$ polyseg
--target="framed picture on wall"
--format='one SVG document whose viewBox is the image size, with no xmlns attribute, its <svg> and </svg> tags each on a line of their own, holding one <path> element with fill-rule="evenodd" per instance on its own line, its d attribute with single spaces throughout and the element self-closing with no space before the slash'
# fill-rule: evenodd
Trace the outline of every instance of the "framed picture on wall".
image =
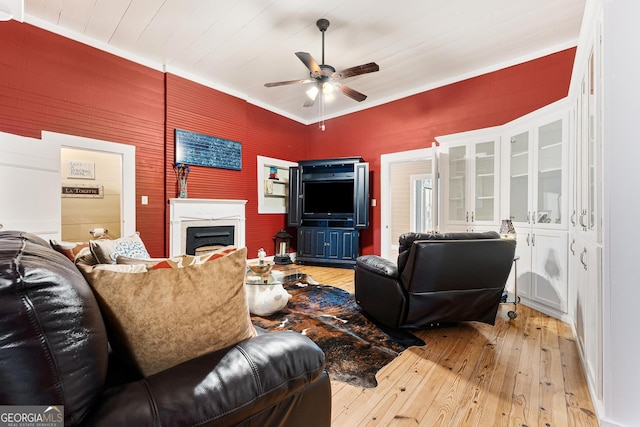
<svg viewBox="0 0 640 427">
<path fill-rule="evenodd" d="M 88 161 L 79 161 L 71 160 L 67 162 L 66 177 L 72 179 L 88 179 L 92 180 L 95 179 L 95 163 Z"/>
<path fill-rule="evenodd" d="M 175 132 L 175 159 L 176 163 L 183 163 L 193 165 L 235 170 L 242 170 L 242 144 L 236 141 L 229 140 L 212 136 L 176 129 Z"/>
</svg>

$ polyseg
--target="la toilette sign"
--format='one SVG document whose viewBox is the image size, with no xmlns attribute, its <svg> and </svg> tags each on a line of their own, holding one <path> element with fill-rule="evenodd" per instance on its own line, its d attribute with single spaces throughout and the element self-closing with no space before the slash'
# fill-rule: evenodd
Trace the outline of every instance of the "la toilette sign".
<svg viewBox="0 0 640 427">
<path fill-rule="evenodd" d="M 62 197 L 83 198 L 104 198 L 103 186 L 90 184 L 71 184 L 69 182 L 62 184 Z M 66 162 L 67 167 L 66 174 L 67 179 L 95 180 L 95 163 L 93 162 L 72 160 Z"/>
</svg>

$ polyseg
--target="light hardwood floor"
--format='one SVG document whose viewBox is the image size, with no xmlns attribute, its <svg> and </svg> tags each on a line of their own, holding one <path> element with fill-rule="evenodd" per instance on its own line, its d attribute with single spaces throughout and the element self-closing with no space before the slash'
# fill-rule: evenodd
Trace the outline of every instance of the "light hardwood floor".
<svg viewBox="0 0 640 427">
<path fill-rule="evenodd" d="M 419 331 L 414 333 L 427 343 L 425 347 L 409 349 L 377 373 L 378 387 L 371 389 L 363 389 L 332 380 L 332 427 L 373 426 L 573 426 L 581 427 L 598 425 L 570 325 L 522 305 L 518 305 L 518 318 L 512 321 L 506 314 L 514 306 L 510 304 L 500 306 L 495 326 L 474 322 L 462 323 L 455 327 Z M 349 269 L 308 266 L 299 266 L 299 271 L 310 275 L 320 283 L 338 287 L 354 293 L 354 271 Z"/>
</svg>

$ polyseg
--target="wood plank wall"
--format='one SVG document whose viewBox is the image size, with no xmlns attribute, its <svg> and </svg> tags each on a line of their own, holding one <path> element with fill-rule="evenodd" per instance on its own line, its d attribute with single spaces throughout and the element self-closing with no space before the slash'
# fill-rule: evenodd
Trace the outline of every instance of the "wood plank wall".
<svg viewBox="0 0 640 427">
<path fill-rule="evenodd" d="M 240 99 L 203 86 L 174 75 L 167 74 L 166 176 L 167 199 L 176 196 L 175 176 L 172 168 L 175 150 L 175 128 L 242 142 L 242 171 L 193 166 L 188 179 L 188 196 L 195 198 L 240 199 L 248 200 L 246 207 L 246 242 L 249 257 L 257 257 L 257 250 L 263 246 L 268 255 L 273 255 L 273 236 L 286 225 L 286 217 L 282 214 L 258 214 L 257 193 L 257 155 L 293 161 L 299 160 L 305 157 L 306 146 L 305 142 L 306 126 L 247 103 Z M 295 236 L 295 229 L 290 229 L 290 233 Z"/>
<path fill-rule="evenodd" d="M 94 138 L 136 146 L 136 184 L 137 226 L 152 256 L 164 256 L 168 250 L 167 199 L 175 196 L 175 177 L 172 169 L 175 127 L 243 142 L 243 170 L 239 172 L 207 168 L 194 168 L 188 186 L 190 197 L 247 199 L 247 244 L 250 256 L 263 246 L 270 255 L 273 250 L 272 236 L 287 223 L 283 214 L 257 214 L 256 156 L 260 155 L 294 161 L 305 159 L 360 156 L 370 163 L 372 197 L 379 199 L 379 155 L 429 146 L 435 136 L 501 124 L 562 98 L 567 94 L 575 50 L 570 49 L 519 65 L 460 82 L 329 121 L 325 132 L 319 131 L 316 125 L 305 126 L 231 96 L 176 76 L 143 66 L 27 24 L 11 21 L 0 24 L 0 131 L 39 138 L 42 130 Z M 370 228 L 362 232 L 362 253 L 379 253 L 380 206 L 372 209 Z M 149 205 L 140 205 L 141 195 L 149 196 Z"/>
<path fill-rule="evenodd" d="M 568 94 L 575 53 L 574 47 L 541 58 L 427 91 L 373 108 L 327 121 L 325 132 L 319 132 L 315 126 L 309 128 L 310 158 L 362 156 L 370 165 L 372 198 L 380 200 L 380 155 L 390 153 L 430 147 L 437 136 L 501 125 L 563 98 Z M 371 209 L 370 228 L 361 232 L 362 254 L 380 254 L 380 205 Z M 382 65 L 380 73 L 384 72 Z"/>
<path fill-rule="evenodd" d="M 137 193 L 149 195 L 150 204 L 146 206 L 137 205 L 138 219 L 137 227 L 154 256 L 161 255 L 157 249 L 164 246 L 164 227 L 154 227 L 155 223 L 164 224 L 163 182 L 159 173 L 164 155 L 164 74 L 24 23 L 10 21 L 0 24 L 0 95 L 0 131 L 38 138 L 43 130 L 87 137 L 136 146 Z"/>
</svg>

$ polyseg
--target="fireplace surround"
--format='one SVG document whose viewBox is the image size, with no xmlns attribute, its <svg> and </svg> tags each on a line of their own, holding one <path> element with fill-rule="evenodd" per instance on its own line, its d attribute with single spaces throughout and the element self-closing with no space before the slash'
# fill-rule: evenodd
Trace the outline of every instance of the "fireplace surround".
<svg viewBox="0 0 640 427">
<path fill-rule="evenodd" d="M 233 232 L 233 239 L 232 244 L 238 247 L 245 247 L 245 210 L 246 200 L 214 199 L 169 198 L 170 212 L 169 256 L 176 256 L 187 253 L 187 228 L 211 227 L 218 228 L 225 233 L 232 228 Z"/>
</svg>

